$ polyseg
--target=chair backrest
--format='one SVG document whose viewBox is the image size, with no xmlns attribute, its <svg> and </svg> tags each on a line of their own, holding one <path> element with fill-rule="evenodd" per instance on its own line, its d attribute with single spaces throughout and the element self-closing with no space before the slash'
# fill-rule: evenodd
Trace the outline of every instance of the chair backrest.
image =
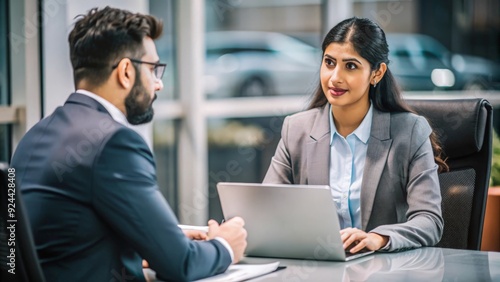
<svg viewBox="0 0 500 282">
<path fill-rule="evenodd" d="M 444 231 L 442 239 L 437 246 L 449 248 L 462 249 L 480 250 L 485 208 L 489 184 L 492 147 L 492 108 L 488 101 L 478 98 L 474 99 L 424 100 L 407 100 L 409 106 L 422 116 L 426 117 L 436 133 L 444 151 L 450 170 L 439 174 L 442 197 L 442 210 L 444 221 Z"/>
<path fill-rule="evenodd" d="M 15 176 L 15 170 L 11 168 L 5 163 L 0 163 L 0 247 L 0 281 L 38 282 L 45 281 L 44 276 L 39 263 L 26 211 L 25 211 L 20 192 L 16 185 Z"/>
</svg>

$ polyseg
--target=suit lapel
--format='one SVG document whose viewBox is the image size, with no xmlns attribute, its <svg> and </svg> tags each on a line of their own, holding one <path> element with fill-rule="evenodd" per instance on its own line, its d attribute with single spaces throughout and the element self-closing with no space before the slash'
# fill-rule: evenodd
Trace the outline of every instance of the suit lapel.
<svg viewBox="0 0 500 282">
<path fill-rule="evenodd" d="M 362 229 L 365 230 L 368 224 L 369 219 L 371 215 L 377 188 L 381 178 L 392 142 L 390 138 L 390 113 L 381 112 L 373 108 L 373 117 L 370 137 L 368 144 L 367 153 L 364 168 L 361 193 L 361 211 Z"/>
<path fill-rule="evenodd" d="M 328 185 L 329 183 L 330 134 L 329 117 L 330 111 L 327 103 L 320 111 L 315 120 L 310 133 L 310 139 L 307 145 L 307 166 L 308 184 L 315 185 Z"/>
</svg>

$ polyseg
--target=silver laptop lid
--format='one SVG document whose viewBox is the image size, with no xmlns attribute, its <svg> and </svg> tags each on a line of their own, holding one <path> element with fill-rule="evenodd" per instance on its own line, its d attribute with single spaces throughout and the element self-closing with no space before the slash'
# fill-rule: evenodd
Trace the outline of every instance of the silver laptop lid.
<svg viewBox="0 0 500 282">
<path fill-rule="evenodd" d="M 277 184 L 243 183 L 227 183 L 220 182 L 217 187 L 225 220 L 240 215 L 245 221 L 245 227 L 248 232 L 248 244 L 246 254 L 250 256 L 278 257 L 323 260 L 346 260 L 345 254 L 339 233 L 340 229 L 335 205 L 332 199 L 329 185 L 299 185 Z"/>
</svg>

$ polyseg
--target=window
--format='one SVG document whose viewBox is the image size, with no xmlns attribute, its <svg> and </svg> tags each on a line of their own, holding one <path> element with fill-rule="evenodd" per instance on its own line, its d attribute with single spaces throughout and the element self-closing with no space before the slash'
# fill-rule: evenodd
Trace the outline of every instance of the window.
<svg viewBox="0 0 500 282">
<path fill-rule="evenodd" d="M 157 93 L 159 100 L 173 100 L 178 98 L 175 89 L 175 77 L 176 79 L 175 71 L 177 68 L 177 63 L 175 59 L 174 36 L 174 25 L 175 21 L 174 14 L 174 5 L 172 0 L 167 1 L 161 0 L 149 0 L 149 14 L 157 17 L 163 20 L 164 26 L 162 36 L 155 41 L 156 46 L 161 62 L 167 62 L 168 65 L 163 78 L 163 83 L 164 87 L 163 90 Z"/>
<path fill-rule="evenodd" d="M 177 153 L 179 122 L 176 120 L 156 119 L 153 124 L 153 152 L 155 157 L 156 165 L 157 177 L 159 188 L 162 193 L 168 201 L 173 211 L 177 214 L 178 212 L 178 193 L 177 188 L 178 184 L 177 177 L 177 168 L 178 153 Z"/>
<path fill-rule="evenodd" d="M 494 20 L 499 15 L 498 1 L 465 1 L 469 4 L 464 6 L 464 1 L 459 1 L 440 2 L 435 4 L 424 1 L 354 0 L 353 5 L 354 16 L 370 18 L 375 21 L 384 29 L 392 57 L 389 68 L 404 90 L 408 91 L 463 90 L 500 90 L 500 67 L 498 67 L 500 46 L 495 40 L 500 34 L 499 23 Z M 454 83 L 437 83 L 432 78 L 432 74 L 435 69 L 453 78 Z M 409 56 L 403 57 L 401 53 L 394 52 L 394 50 L 406 50 Z"/>
<path fill-rule="evenodd" d="M 286 1 L 238 1 L 206 0 L 206 37 L 205 94 L 210 103 L 205 104 L 207 115 L 208 179 L 209 190 L 208 195 L 209 217 L 218 220 L 222 220 L 222 213 L 216 189 L 217 182 L 262 182 L 281 136 L 281 128 L 284 116 L 305 108 L 308 98 L 318 84 L 321 59 L 320 36 L 322 26 L 321 17 L 322 1 L 294 1 L 290 4 Z M 284 105 L 292 106 L 285 110 Z"/>
<path fill-rule="evenodd" d="M 206 0 L 206 7 L 207 29 L 206 40 L 207 53 L 205 71 L 207 99 L 213 99 L 254 96 L 304 95 L 315 81 L 321 60 L 320 53 L 318 48 L 321 26 L 321 1 L 298 1 L 294 4 L 286 4 L 286 1 L 274 1 L 270 3 L 263 1 L 234 1 Z"/>
<path fill-rule="evenodd" d="M 210 217 L 218 220 L 222 220 L 222 213 L 216 190 L 216 184 L 219 182 L 261 182 L 265 175 L 270 162 L 281 136 L 281 127 L 285 116 L 265 116 L 263 117 L 241 118 L 229 118 L 225 119 L 215 118 L 209 119 L 208 125 L 209 175 L 209 211 Z"/>
<path fill-rule="evenodd" d="M 0 105 L 9 105 L 9 95 L 10 91 L 9 82 L 9 65 L 8 40 L 1 40 L 0 43 Z M 0 124 L 0 161 L 6 162 L 10 161 L 10 125 L 4 124 Z M 8 0 L 0 0 L 0 38 L 4 39 L 8 39 L 8 19 L 9 21 L 8 12 Z M 0 108 L 0 114 L 4 111 Z"/>
<path fill-rule="evenodd" d="M 177 62 L 175 59 L 174 34 L 174 1 L 156 0 L 149 0 L 149 13 L 163 20 L 164 26 L 162 36 L 155 42 L 161 62 L 166 62 L 168 65 L 163 78 L 164 89 L 157 93 L 159 99 L 155 104 L 155 118 L 153 124 L 153 151 L 155 158 L 158 183 L 160 190 L 169 203 L 173 211 L 178 215 L 179 208 L 178 181 L 178 143 L 179 121 L 171 107 L 165 107 L 165 104 L 178 99 L 176 88 L 176 78 Z"/>
</svg>

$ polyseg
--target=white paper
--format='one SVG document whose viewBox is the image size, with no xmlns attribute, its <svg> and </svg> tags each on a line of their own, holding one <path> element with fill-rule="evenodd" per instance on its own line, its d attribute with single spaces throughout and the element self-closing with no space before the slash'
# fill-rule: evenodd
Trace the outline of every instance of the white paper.
<svg viewBox="0 0 500 282">
<path fill-rule="evenodd" d="M 207 227 L 209 226 L 200 226 L 186 225 L 182 225 L 180 224 L 177 226 L 183 230 L 197 230 L 202 231 L 208 233 L 209 228 Z"/>
<path fill-rule="evenodd" d="M 242 281 L 263 275 L 275 271 L 279 265 L 279 261 L 271 263 L 265 264 L 242 264 L 230 265 L 228 269 L 224 273 L 220 274 L 210 277 L 195 281 L 199 282 L 223 282 L 232 281 L 236 282 L 238 281 Z"/>
</svg>

